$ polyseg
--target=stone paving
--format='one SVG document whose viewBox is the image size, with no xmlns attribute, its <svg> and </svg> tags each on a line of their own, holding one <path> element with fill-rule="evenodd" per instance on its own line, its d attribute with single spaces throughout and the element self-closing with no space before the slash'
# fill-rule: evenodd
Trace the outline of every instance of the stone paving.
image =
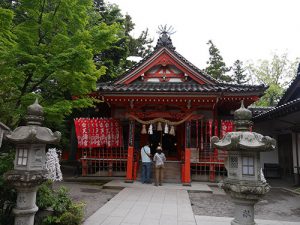
<svg viewBox="0 0 300 225">
<path fill-rule="evenodd" d="M 185 190 L 167 189 L 163 187 L 154 187 L 152 186 L 147 188 L 125 188 L 120 192 L 111 200 L 85 221 L 83 225 L 132 225 L 136 224 L 143 225 L 196 225 L 196 223 L 192 209 L 187 191 Z"/>
<path fill-rule="evenodd" d="M 183 186 L 182 184 L 178 183 L 164 183 L 164 185 L 159 187 L 160 189 L 177 190 L 185 190 L 193 192 L 210 193 L 214 192 L 211 189 L 206 182 L 193 182 L 193 185 L 189 186 Z M 134 188 L 153 188 L 153 184 L 142 184 L 141 182 L 137 181 L 136 181 L 132 183 L 126 183 L 122 180 L 113 180 L 103 185 L 104 190 L 105 189 L 122 189 L 127 187 Z"/>
<path fill-rule="evenodd" d="M 151 225 L 223 225 L 229 225 L 232 218 L 230 217 L 219 217 L 223 214 L 221 213 L 217 216 L 194 215 L 191 205 L 191 203 L 187 189 L 192 187 L 184 187 L 179 184 L 166 184 L 163 186 L 156 187 L 152 185 L 147 185 L 136 182 L 132 184 L 126 184 L 121 181 L 111 183 L 107 187 L 112 187 L 112 183 L 115 188 L 121 188 L 122 185 L 126 187 L 85 221 L 84 225 Z M 259 225 L 300 225 L 300 222 L 296 222 L 280 221 L 270 215 L 270 220 L 255 219 Z M 215 188 L 210 188 L 207 184 L 201 183 L 197 186 L 202 188 L 205 193 L 200 193 L 203 195 L 217 195 L 222 193 L 216 192 Z M 197 185 L 197 183 L 193 184 L 193 186 Z"/>
<path fill-rule="evenodd" d="M 196 221 L 197 225 L 230 225 L 230 223 L 233 219 L 234 218 L 224 217 L 220 217 L 202 216 L 195 216 Z M 255 219 L 255 222 L 259 225 L 299 225 L 300 223 L 300 222 L 293 222 L 281 221 L 269 220 L 265 220 Z"/>
<path fill-rule="evenodd" d="M 270 219 L 274 220 L 283 221 L 298 222 L 300 225 L 300 196 L 287 191 L 280 188 L 272 188 L 270 192 L 265 195 L 262 200 L 258 202 L 255 206 L 255 218 L 258 219 L 266 220 Z M 190 198 L 192 205 L 193 211 L 195 215 L 205 216 L 228 217 L 234 217 L 234 205 L 231 200 L 222 190 L 218 190 L 218 194 L 216 191 L 215 192 L 216 188 L 210 188 L 213 190 L 213 194 L 205 193 L 189 193 Z"/>
</svg>

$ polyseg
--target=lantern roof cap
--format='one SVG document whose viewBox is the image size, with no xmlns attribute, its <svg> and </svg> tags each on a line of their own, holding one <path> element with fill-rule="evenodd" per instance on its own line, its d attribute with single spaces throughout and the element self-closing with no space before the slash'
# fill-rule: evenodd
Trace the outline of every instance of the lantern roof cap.
<svg viewBox="0 0 300 225">
<path fill-rule="evenodd" d="M 6 135 L 6 138 L 13 143 L 17 143 L 22 144 L 20 143 L 29 144 L 54 144 L 59 142 L 61 137 L 61 133 L 57 131 L 53 133 L 49 128 L 41 126 L 44 119 L 43 114 L 43 107 L 39 104 L 37 98 L 34 103 L 27 108 L 27 114 L 25 118 L 26 118 L 27 122 L 26 126 L 22 126 L 18 127 L 13 131 L 10 133 Z"/>
<path fill-rule="evenodd" d="M 251 120 L 252 118 L 252 112 L 248 109 L 244 107 L 244 103 L 242 100 L 241 105 L 241 107 L 234 112 L 234 120 Z"/>
<path fill-rule="evenodd" d="M 218 137 L 215 137 L 217 136 L 212 137 L 211 141 L 213 146 L 219 149 L 230 151 L 246 151 L 259 152 L 272 151 L 276 149 L 276 140 L 268 136 L 264 136 L 255 132 L 245 131 L 237 131 L 235 132 L 228 132 L 220 141 Z"/>
<path fill-rule="evenodd" d="M 230 151 L 253 151 L 258 152 L 267 151 L 271 151 L 276 149 L 276 140 L 268 136 L 264 136 L 260 134 L 250 131 L 250 127 L 252 124 L 252 112 L 244 107 L 243 100 L 239 109 L 234 112 L 234 123 L 237 131 L 226 133 L 224 137 L 220 141 L 217 136 L 212 137 L 211 142 L 213 147 L 220 149 Z"/>
<path fill-rule="evenodd" d="M 38 103 L 38 99 L 36 98 L 35 102 L 27 107 L 27 116 L 25 117 L 28 125 L 41 125 L 43 120 L 44 120 L 43 114 L 43 107 Z"/>
</svg>

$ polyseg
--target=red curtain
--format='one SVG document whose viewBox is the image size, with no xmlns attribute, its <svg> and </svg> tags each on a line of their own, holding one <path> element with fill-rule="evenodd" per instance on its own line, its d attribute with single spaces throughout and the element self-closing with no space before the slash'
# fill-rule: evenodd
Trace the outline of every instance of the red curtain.
<svg viewBox="0 0 300 225">
<path fill-rule="evenodd" d="M 119 121 L 115 119 L 99 118 L 92 118 L 94 119 L 86 118 L 75 118 L 74 121 L 76 134 L 78 142 L 78 148 L 92 148 L 103 147 L 105 146 L 110 148 L 113 147 L 121 147 L 122 138 L 121 136 L 122 132 L 121 127 Z"/>
<path fill-rule="evenodd" d="M 228 132 L 232 132 L 234 129 L 234 124 L 232 120 L 221 120 L 221 130 L 220 134 L 221 138 L 225 136 L 224 135 Z"/>
</svg>

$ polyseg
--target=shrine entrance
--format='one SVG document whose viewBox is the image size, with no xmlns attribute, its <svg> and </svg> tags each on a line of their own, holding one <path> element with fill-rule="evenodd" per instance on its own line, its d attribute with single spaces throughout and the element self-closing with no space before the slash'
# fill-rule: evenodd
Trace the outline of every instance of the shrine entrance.
<svg viewBox="0 0 300 225">
<path fill-rule="evenodd" d="M 180 160 L 180 149 L 178 148 L 178 144 L 177 135 L 173 136 L 175 135 L 166 134 L 161 131 L 154 131 L 152 135 L 149 135 L 149 141 L 151 150 L 151 154 L 154 155 L 156 151 L 157 146 L 160 145 L 161 145 L 164 153 L 168 161 L 176 161 Z"/>
<path fill-rule="evenodd" d="M 238 85 L 221 83 L 199 69 L 177 52 L 167 32 L 163 31 L 160 36 L 154 51 L 122 75 L 112 82 L 98 83 L 96 92 L 90 94 L 95 98 L 105 102 L 109 113 L 108 117 L 120 121 L 120 133 L 124 132 L 120 146 L 121 151 L 111 149 L 95 152 L 98 161 L 102 162 L 109 175 L 115 175 L 115 170 L 120 170 L 124 175 L 126 171 L 126 182 L 134 182 L 137 178 L 140 165 L 140 155 L 141 147 L 148 141 L 152 144 L 151 148 L 153 155 L 159 142 L 167 158 L 165 173 L 166 177 L 175 182 L 180 182 L 184 185 L 191 185 L 191 179 L 203 179 L 213 181 L 226 175 L 226 171 L 224 167 L 224 159 L 217 150 L 210 148 L 210 136 L 222 136 L 222 132 L 228 132 L 227 126 L 223 120 L 230 120 L 232 116 L 231 111 L 238 108 L 242 99 L 247 106 L 258 100 L 265 90 L 265 86 Z M 82 156 L 82 162 L 95 161 L 93 154 Z M 103 111 L 102 107 L 97 107 L 98 112 Z M 92 129 L 91 137 L 95 136 Z"/>
</svg>

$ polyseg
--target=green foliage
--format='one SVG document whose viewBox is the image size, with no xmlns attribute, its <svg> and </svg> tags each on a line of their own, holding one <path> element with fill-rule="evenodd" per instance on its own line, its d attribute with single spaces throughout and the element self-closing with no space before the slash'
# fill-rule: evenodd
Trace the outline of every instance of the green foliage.
<svg viewBox="0 0 300 225">
<path fill-rule="evenodd" d="M 47 209 L 47 208 L 52 206 L 53 205 L 55 201 L 54 196 L 52 189 L 52 184 L 54 183 L 50 180 L 48 180 L 40 186 L 37 192 L 36 203 L 40 210 L 41 209 Z"/>
<path fill-rule="evenodd" d="M 91 14 L 94 10 L 93 1 L 89 0 L 33 0 L 21 0 L 16 2 L 6 1 L 1 3 L 0 14 L 0 69 L 1 73 L 0 80 L 2 84 L 0 88 L 0 120 L 10 127 L 15 127 L 19 125 L 28 105 L 32 103 L 37 96 L 46 113 L 45 125 L 53 129 L 65 130 L 65 117 L 71 114 L 74 109 L 80 109 L 93 106 L 94 101 L 88 94 L 96 90 L 96 83 L 100 76 L 104 74 L 106 70 L 105 65 L 94 65 L 94 55 L 105 50 L 119 41 L 119 33 L 123 30 L 119 23 L 106 24 L 105 22 L 93 23 Z"/>
<path fill-rule="evenodd" d="M 83 219 L 83 214 L 84 204 L 79 202 L 79 203 L 72 202 L 68 192 L 67 188 L 61 187 L 57 190 L 54 191 L 52 188 L 52 182 L 48 181 L 40 186 L 37 193 L 37 206 L 41 209 L 53 208 L 53 214 L 48 216 L 42 220 L 42 225 L 79 225 Z"/>
<path fill-rule="evenodd" d="M 68 211 L 66 211 L 60 216 L 59 221 L 60 221 L 59 224 L 64 225 L 76 225 L 81 224 L 81 222 L 83 218 L 83 209 L 85 205 L 82 203 L 73 203 L 69 206 Z"/>
<path fill-rule="evenodd" d="M 227 68 L 222 56 L 221 57 L 219 49 L 215 46 L 211 40 L 209 40 L 207 44 L 210 45 L 209 48 L 209 55 L 210 53 L 209 61 L 207 61 L 208 66 L 205 70 L 207 73 L 218 81 L 225 82 L 231 82 L 232 80 L 233 79 L 229 76 L 225 74 L 230 71 L 230 68 Z"/>
<path fill-rule="evenodd" d="M 14 207 L 16 199 L 16 194 L 15 190 L 11 188 L 12 187 L 8 185 L 4 179 L 3 175 L 10 170 L 13 169 L 14 151 L 10 151 L 7 153 L 2 153 L 2 155 L 0 155 L 0 224 L 4 224 L 8 225 L 13 224 L 13 220 L 12 209 Z"/>
<path fill-rule="evenodd" d="M 18 1 L 2 0 L 0 4 L 0 82 L 5 85 L 0 86 L 0 120 L 10 127 L 14 128 L 19 125 L 28 105 L 32 104 L 35 98 L 38 97 L 46 112 L 45 125 L 54 130 L 62 130 L 64 146 L 68 141 L 67 124 L 65 120 L 75 109 L 79 110 L 86 108 L 93 107 L 95 100 L 88 95 L 96 89 L 96 83 L 102 75 L 102 80 L 110 80 L 123 73 L 133 63 L 126 59 L 133 54 L 145 55 L 149 51 L 151 42 L 146 31 L 141 34 L 139 38 L 133 38 L 129 33 L 135 27 L 129 15 L 123 16 L 117 5 L 106 4 L 101 0 L 22 0 Z"/>
<path fill-rule="evenodd" d="M 232 81 L 237 84 L 244 84 L 248 82 L 249 82 L 250 78 L 249 79 L 246 73 L 245 74 L 246 70 L 247 69 L 243 68 L 243 62 L 239 60 L 236 60 L 234 63 L 233 68 L 232 66 L 233 73 L 232 77 Z"/>
<path fill-rule="evenodd" d="M 291 81 L 296 74 L 297 64 L 297 60 L 289 60 L 286 53 L 281 55 L 273 53 L 271 60 L 259 60 L 256 64 L 251 63 L 247 66 L 254 83 L 262 83 L 269 87 L 265 93 L 257 103 L 256 101 L 256 105 L 261 106 L 274 106 L 277 104 L 285 90 L 289 85 Z"/>
<path fill-rule="evenodd" d="M 118 6 L 114 4 L 106 4 L 101 0 L 94 0 L 94 5 L 96 13 L 97 12 L 100 19 L 98 20 L 93 20 L 96 22 L 101 21 L 107 24 L 118 23 L 122 29 L 118 34 L 119 36 L 119 40 L 103 51 L 95 55 L 95 61 L 98 66 L 105 66 L 107 70 L 105 75 L 100 77 L 100 81 L 110 81 L 118 76 L 122 74 L 129 68 L 133 65 L 133 62 L 127 59 L 130 56 L 138 56 L 143 57 L 147 54 L 152 50 L 152 45 L 153 39 L 149 38 L 148 31 L 147 29 L 140 34 L 138 38 L 133 37 L 130 33 L 134 28 L 135 24 L 132 22 L 132 18 L 128 15 L 123 16 Z"/>
</svg>

